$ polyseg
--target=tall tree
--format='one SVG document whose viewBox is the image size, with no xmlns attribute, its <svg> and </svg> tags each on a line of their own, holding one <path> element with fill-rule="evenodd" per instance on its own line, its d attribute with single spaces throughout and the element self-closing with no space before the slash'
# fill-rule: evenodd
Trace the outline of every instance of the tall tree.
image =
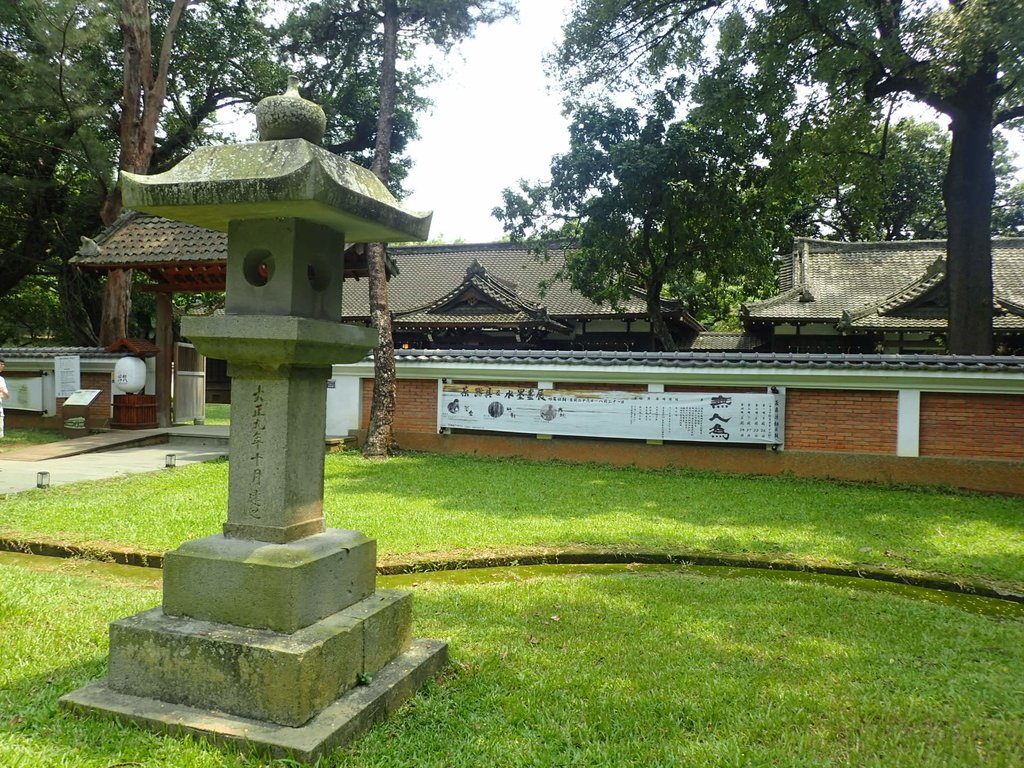
<svg viewBox="0 0 1024 768">
<path fill-rule="evenodd" d="M 756 166 L 741 163 L 717 135 L 686 122 L 671 120 L 673 109 L 669 99 L 661 95 L 650 115 L 609 105 L 580 107 L 570 127 L 570 151 L 553 159 L 550 184 L 504 191 L 505 206 L 494 211 L 512 236 L 540 238 L 559 234 L 568 240 L 565 276 L 587 297 L 616 305 L 639 289 L 644 296 L 653 332 L 663 350 L 675 350 L 678 344 L 662 314 L 662 301 L 670 295 L 683 299 L 691 312 L 707 321 L 723 319 L 719 295 L 731 282 L 744 281 L 752 293 L 771 281 L 771 231 L 757 226 L 763 205 Z"/>
<path fill-rule="evenodd" d="M 361 152 L 370 138 L 372 153 L 355 154 L 356 161 L 368 162 L 375 174 L 397 194 L 407 159 L 395 157 L 415 131 L 414 112 L 427 104 L 416 91 L 433 76 L 430 68 L 413 63 L 417 49 L 428 46 L 446 52 L 473 33 L 478 24 L 492 23 L 513 13 L 513 0 L 323 0 L 304 4 L 292 12 L 282 28 L 282 39 L 290 58 L 312 76 L 311 98 L 320 98 L 328 117 L 328 145 L 335 151 Z M 367 245 L 371 320 L 379 335 L 375 355 L 375 382 L 365 456 L 378 458 L 390 455 L 396 445 L 393 430 L 395 394 L 394 342 L 387 300 L 386 249 L 382 243 Z M 377 61 L 376 121 L 368 120 L 364 111 L 358 120 L 337 105 L 365 103 L 367 76 L 374 71 L 366 66 Z M 325 59 L 336 63 L 335 72 L 363 62 L 352 78 L 336 78 L 321 65 Z M 398 61 L 410 63 L 403 74 L 398 72 Z"/>
<path fill-rule="evenodd" d="M 414 0 L 382 0 L 383 53 L 381 71 L 380 108 L 372 170 L 387 184 L 397 99 L 396 71 L 399 33 L 403 28 L 411 45 L 427 43 L 448 50 L 458 41 L 472 34 L 478 24 L 496 21 L 512 12 L 511 4 L 502 0 L 444 0 L 440 2 L 424 3 Z M 371 319 L 378 334 L 378 344 L 374 353 L 375 377 L 368 433 L 363 452 L 366 457 L 378 458 L 390 455 L 397 447 L 393 426 L 396 397 L 396 374 L 392 318 L 388 303 L 386 268 L 387 254 L 385 243 L 375 243 L 368 246 L 369 296 Z"/>
<path fill-rule="evenodd" d="M 374 386 L 367 437 L 363 450 L 364 457 L 372 458 L 386 457 L 393 452 L 396 442 L 393 428 L 397 386 L 392 318 L 389 307 L 387 273 L 387 252 L 385 243 L 372 243 L 367 246 L 370 321 L 377 332 L 377 343 L 374 355 Z M 380 89 L 380 98 L 374 157 L 371 169 L 383 183 L 388 184 L 390 177 L 391 145 L 395 119 L 397 82 L 396 77 L 399 20 L 397 0 L 383 0 L 383 44 Z"/>
<path fill-rule="evenodd" d="M 119 24 L 123 43 L 123 79 L 118 136 L 120 144 L 118 172 L 148 173 L 155 147 L 157 129 L 166 98 L 170 73 L 171 55 L 178 26 L 192 0 L 174 0 L 161 35 L 158 54 L 154 55 L 154 39 L 152 19 L 148 0 L 121 0 Z M 132 270 L 115 269 L 108 272 L 99 335 L 101 344 L 107 345 L 128 335 L 128 321 L 131 308 Z M 121 212 L 121 186 L 117 183 L 104 203 L 101 215 L 104 224 L 111 225 Z"/>
<path fill-rule="evenodd" d="M 997 125 L 1018 126 L 1024 114 L 1024 3 L 1001 0 L 907 0 L 776 0 L 748 11 L 757 30 L 749 49 L 751 59 L 763 69 L 777 70 L 782 79 L 839 102 L 862 99 L 872 102 L 904 94 L 950 117 L 951 149 L 942 187 L 948 230 L 949 351 L 982 354 L 992 351 L 992 278 L 990 241 L 995 180 L 993 168 L 993 131 Z M 692 66 L 703 54 L 702 38 L 717 10 L 740 7 L 739 0 L 683 0 L 675 4 L 653 0 L 582 0 L 567 27 L 557 63 L 564 77 L 580 85 L 618 78 L 635 65 L 643 77 L 674 76 Z"/>
<path fill-rule="evenodd" d="M 232 3 L 228 0 L 162 0 L 152 8 L 148 0 L 120 0 L 120 28 L 122 40 L 122 89 L 118 127 L 119 150 L 118 171 L 146 175 L 155 161 L 167 161 L 190 146 L 203 125 L 217 110 L 257 96 L 260 80 L 276 79 L 258 16 L 263 4 Z M 108 276 L 100 332 L 101 343 L 107 344 L 126 335 L 131 307 L 131 270 L 111 270 Z M 109 226 L 121 212 L 121 191 L 118 183 L 105 201 L 100 218 Z M 166 133 L 162 147 L 158 143 L 158 127 Z M 227 67 L 210 65 L 225 58 L 230 59 Z M 169 115 L 164 114 L 169 97 L 174 111 Z"/>
</svg>

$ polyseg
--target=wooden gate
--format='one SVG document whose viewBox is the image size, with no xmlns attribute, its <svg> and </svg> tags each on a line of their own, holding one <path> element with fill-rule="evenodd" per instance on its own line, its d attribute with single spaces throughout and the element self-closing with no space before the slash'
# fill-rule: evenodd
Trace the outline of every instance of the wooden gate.
<svg viewBox="0 0 1024 768">
<path fill-rule="evenodd" d="M 199 353 L 192 344 L 178 341 L 175 345 L 175 360 L 173 394 L 173 422 L 178 423 L 203 422 L 205 418 L 205 357 Z"/>
</svg>

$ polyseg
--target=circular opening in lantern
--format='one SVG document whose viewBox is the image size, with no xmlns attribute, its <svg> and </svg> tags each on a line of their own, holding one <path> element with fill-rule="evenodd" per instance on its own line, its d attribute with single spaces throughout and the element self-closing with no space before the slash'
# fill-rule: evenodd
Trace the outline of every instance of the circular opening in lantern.
<svg viewBox="0 0 1024 768">
<path fill-rule="evenodd" d="M 273 256 L 267 249 L 255 249 L 247 254 L 243 262 L 243 274 L 248 283 L 257 287 L 265 286 L 273 276 L 274 268 L 274 261 Z"/>
</svg>

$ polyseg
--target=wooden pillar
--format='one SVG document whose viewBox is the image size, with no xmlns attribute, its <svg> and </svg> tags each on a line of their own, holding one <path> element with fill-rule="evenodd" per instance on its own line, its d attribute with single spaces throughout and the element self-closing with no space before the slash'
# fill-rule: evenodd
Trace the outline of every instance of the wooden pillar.
<svg viewBox="0 0 1024 768">
<path fill-rule="evenodd" d="M 156 338 L 155 342 L 159 349 L 156 359 L 156 376 L 157 422 L 159 427 L 168 427 L 172 425 L 171 399 L 174 346 L 172 303 L 173 292 L 157 292 L 156 297 Z"/>
</svg>

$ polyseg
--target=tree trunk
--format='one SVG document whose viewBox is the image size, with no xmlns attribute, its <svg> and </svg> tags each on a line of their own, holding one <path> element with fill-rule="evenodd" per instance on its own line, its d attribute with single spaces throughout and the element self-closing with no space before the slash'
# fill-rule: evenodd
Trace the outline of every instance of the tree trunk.
<svg viewBox="0 0 1024 768">
<path fill-rule="evenodd" d="M 947 245 L 948 347 L 951 354 L 989 355 L 993 350 L 993 286 L 991 240 L 992 207 L 995 193 L 992 138 L 993 121 L 991 105 L 974 103 L 952 115 L 951 128 L 952 136 L 950 160 L 944 183 L 944 199 L 947 215 L 948 237 Z"/>
<path fill-rule="evenodd" d="M 370 291 L 370 316 L 373 327 L 377 330 L 378 340 L 374 355 L 374 383 L 369 426 L 363 453 L 366 458 L 387 458 L 397 449 L 393 426 L 396 394 L 396 369 L 391 317 L 388 302 L 388 288 L 386 276 L 386 246 L 380 242 L 368 245 L 368 260 Z"/>
<path fill-rule="evenodd" d="M 386 246 L 382 243 L 369 244 L 367 253 L 370 312 L 371 321 L 378 334 L 378 342 L 374 355 L 375 376 L 368 433 L 362 454 L 369 458 L 386 458 L 397 449 L 393 426 L 396 395 L 396 376 L 392 320 L 388 303 L 388 290 L 386 272 Z M 384 42 L 380 89 L 380 103 L 374 159 L 371 169 L 384 184 L 388 183 L 397 86 L 396 78 L 398 13 L 397 0 L 384 0 Z"/>
<path fill-rule="evenodd" d="M 151 14 L 147 0 L 122 0 L 120 22 L 123 44 L 123 86 L 119 133 L 120 145 L 118 170 L 143 174 L 148 172 L 155 146 L 155 133 L 166 97 L 169 72 L 169 61 L 178 24 L 192 0 L 175 0 L 164 31 L 159 58 L 153 62 Z M 131 303 L 132 270 L 113 270 L 108 273 L 100 332 L 100 344 L 107 345 L 127 335 Z M 101 213 L 102 222 L 108 226 L 116 220 L 123 208 L 119 181 L 104 203 Z"/>
<path fill-rule="evenodd" d="M 95 317 L 96 300 L 99 296 L 99 279 L 92 270 L 84 270 L 64 262 L 58 277 L 58 287 L 61 308 L 74 345 L 81 346 L 93 346 L 99 342 L 95 329 L 99 327 L 99 318 Z"/>
<path fill-rule="evenodd" d="M 113 269 L 108 272 L 105 288 L 99 338 L 101 345 L 106 346 L 128 336 L 128 327 L 127 323 L 131 308 L 131 298 L 132 270 Z"/>
<path fill-rule="evenodd" d="M 662 281 L 653 279 L 648 281 L 646 289 L 646 299 L 648 315 L 651 325 L 652 332 L 655 338 L 660 345 L 662 351 L 672 352 L 677 351 L 677 344 L 665 321 L 661 307 L 661 294 L 663 285 Z"/>
</svg>

